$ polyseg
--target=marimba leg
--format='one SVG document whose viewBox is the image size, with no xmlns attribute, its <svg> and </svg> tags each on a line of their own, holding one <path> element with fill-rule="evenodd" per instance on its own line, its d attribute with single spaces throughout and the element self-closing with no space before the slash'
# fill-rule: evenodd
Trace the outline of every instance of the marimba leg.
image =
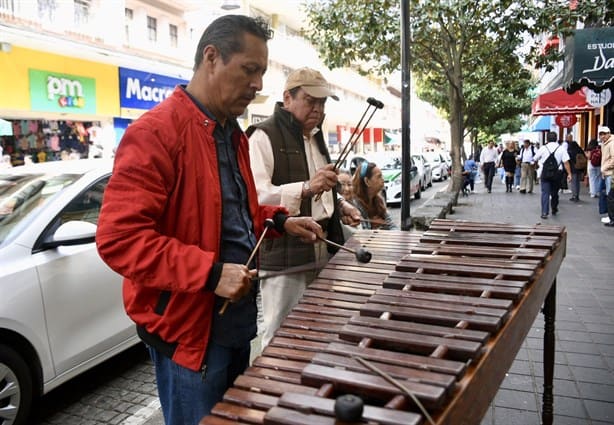
<svg viewBox="0 0 614 425">
<path fill-rule="evenodd" d="M 552 425 L 553 421 L 553 381 L 555 357 L 555 332 L 556 294 L 556 279 L 555 279 L 545 300 L 543 309 L 545 324 L 543 361 L 544 363 L 544 387 L 542 411 L 542 423 L 545 425 Z"/>
</svg>

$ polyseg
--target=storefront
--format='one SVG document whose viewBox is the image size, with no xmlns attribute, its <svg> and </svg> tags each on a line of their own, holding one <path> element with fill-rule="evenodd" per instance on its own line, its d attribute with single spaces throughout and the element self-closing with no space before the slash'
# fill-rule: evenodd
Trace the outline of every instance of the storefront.
<svg viewBox="0 0 614 425">
<path fill-rule="evenodd" d="M 67 156 L 80 157 L 102 156 L 104 152 L 111 153 L 114 142 L 113 131 L 113 117 L 119 115 L 117 67 L 13 46 L 10 51 L 0 53 L 0 94 L 0 118 L 10 123 L 10 130 L 5 124 L 0 139 L 4 155 L 10 155 L 12 165 L 60 159 Z"/>
<path fill-rule="evenodd" d="M 589 123 L 590 137 L 596 137 L 597 125 L 608 125 L 614 128 L 614 104 L 612 92 L 614 88 L 614 27 L 603 27 L 601 28 L 588 28 L 576 30 L 572 36 L 566 38 L 565 53 L 564 87 L 568 93 L 583 91 L 588 94 L 587 98 L 591 104 L 597 108 L 597 116 Z"/>
<path fill-rule="evenodd" d="M 182 84 L 187 84 L 188 80 L 181 79 L 127 68 L 118 67 L 119 87 L 119 100 L 120 112 L 119 116 L 114 119 L 114 125 L 116 137 L 116 142 L 119 143 L 127 126 L 135 119 L 158 104 L 171 95 L 176 86 Z"/>
</svg>

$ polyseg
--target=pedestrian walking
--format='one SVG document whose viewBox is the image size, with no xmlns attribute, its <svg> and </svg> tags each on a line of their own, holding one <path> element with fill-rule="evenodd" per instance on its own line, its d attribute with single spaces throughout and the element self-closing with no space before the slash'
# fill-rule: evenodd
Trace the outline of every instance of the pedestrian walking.
<svg viewBox="0 0 614 425">
<path fill-rule="evenodd" d="M 614 174 L 614 137 L 610 132 L 610 128 L 607 126 L 598 126 L 598 135 L 602 143 L 601 173 L 605 181 L 607 196 L 608 221 L 603 224 L 608 227 L 614 227 L 614 189 L 612 186 L 612 177 Z"/>
<path fill-rule="evenodd" d="M 597 139 L 592 139 L 587 146 L 586 152 L 588 159 L 587 169 L 588 173 L 589 189 L 590 197 L 595 198 L 598 196 L 599 190 L 599 184 L 602 177 L 601 174 L 601 148 Z"/>
<path fill-rule="evenodd" d="M 498 159 L 498 152 L 496 148 L 493 140 L 490 140 L 486 148 L 482 149 L 480 156 L 480 160 L 481 168 L 484 174 L 484 183 L 488 193 L 491 193 L 492 189 L 492 183 L 494 178 L 495 172 L 495 165 Z"/>
<path fill-rule="evenodd" d="M 563 169 L 567 170 L 567 179 L 571 180 L 571 172 L 569 164 L 569 156 L 567 150 L 561 147 L 561 142 L 557 142 L 558 137 L 556 133 L 551 131 L 547 135 L 547 144 L 541 147 L 535 156 L 534 160 L 538 163 L 541 170 L 541 218 L 547 220 L 550 206 L 552 210 L 552 215 L 556 215 L 558 211 L 560 183 Z M 550 167 L 551 161 L 554 161 L 554 166 Z"/>
<path fill-rule="evenodd" d="M 535 164 L 534 157 L 536 152 L 534 147 L 528 139 L 525 139 L 519 153 L 518 159 L 520 163 L 521 174 L 520 187 L 520 193 L 523 194 L 533 192 Z"/>
</svg>

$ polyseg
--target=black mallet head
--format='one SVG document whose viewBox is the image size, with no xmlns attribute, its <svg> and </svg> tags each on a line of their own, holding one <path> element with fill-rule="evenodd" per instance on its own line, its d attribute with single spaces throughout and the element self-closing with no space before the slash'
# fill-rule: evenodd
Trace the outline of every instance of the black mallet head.
<svg viewBox="0 0 614 425">
<path fill-rule="evenodd" d="M 355 255 L 358 262 L 365 263 L 369 263 L 372 257 L 372 254 L 364 248 L 360 248 L 356 250 Z"/>
</svg>

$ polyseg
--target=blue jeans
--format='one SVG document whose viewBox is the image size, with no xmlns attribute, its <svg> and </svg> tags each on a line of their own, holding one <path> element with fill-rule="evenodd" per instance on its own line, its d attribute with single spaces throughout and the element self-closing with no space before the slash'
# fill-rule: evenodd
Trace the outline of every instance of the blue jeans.
<svg viewBox="0 0 614 425">
<path fill-rule="evenodd" d="M 560 183 L 560 179 L 546 180 L 548 179 L 541 179 L 541 211 L 542 215 L 549 215 L 549 205 L 553 206 L 552 207 L 553 213 L 558 210 L 559 197 Z"/>
<path fill-rule="evenodd" d="M 521 176 L 521 166 L 519 165 L 517 165 L 515 169 L 514 182 L 514 186 L 520 186 Z"/>
<path fill-rule="evenodd" d="M 206 367 L 205 372 L 191 370 L 181 366 L 159 352 L 155 348 L 149 347 L 149 352 L 155 367 L 158 392 L 166 425 L 180 425 L 189 424 L 197 425 L 203 417 L 209 415 L 211 410 L 216 403 L 222 400 L 224 394 L 234 381 L 248 366 L 250 355 L 250 343 L 242 348 L 232 348 L 220 346 L 209 340 L 205 363 Z"/>
</svg>

